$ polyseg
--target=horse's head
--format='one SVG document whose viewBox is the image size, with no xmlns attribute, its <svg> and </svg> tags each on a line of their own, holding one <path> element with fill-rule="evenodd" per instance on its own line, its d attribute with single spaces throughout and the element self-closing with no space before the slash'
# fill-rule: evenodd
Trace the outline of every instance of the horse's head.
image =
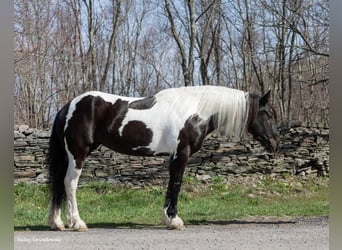
<svg viewBox="0 0 342 250">
<path fill-rule="evenodd" d="M 257 140 L 263 145 L 268 152 L 277 152 L 279 148 L 280 140 L 279 133 L 277 129 L 277 119 L 275 109 L 269 104 L 270 92 L 269 90 L 263 97 L 259 98 L 258 103 L 251 103 L 250 112 L 250 118 L 248 124 L 248 130 L 253 136 Z"/>
</svg>

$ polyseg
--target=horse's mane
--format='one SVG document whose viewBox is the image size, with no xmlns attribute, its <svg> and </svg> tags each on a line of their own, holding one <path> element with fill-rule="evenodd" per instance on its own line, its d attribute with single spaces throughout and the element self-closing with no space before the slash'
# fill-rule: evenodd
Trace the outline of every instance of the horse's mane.
<svg viewBox="0 0 342 250">
<path fill-rule="evenodd" d="M 235 89 L 217 86 L 196 86 L 194 87 L 185 87 L 169 89 L 164 90 L 158 93 L 155 97 L 164 99 L 168 101 L 170 106 L 171 107 L 186 115 L 190 115 L 196 113 L 204 119 L 208 119 L 214 116 L 216 117 L 215 122 L 217 125 L 216 133 L 226 136 L 229 138 L 236 137 L 240 137 L 243 135 L 246 125 L 249 105 L 248 104 L 248 93 Z"/>
</svg>

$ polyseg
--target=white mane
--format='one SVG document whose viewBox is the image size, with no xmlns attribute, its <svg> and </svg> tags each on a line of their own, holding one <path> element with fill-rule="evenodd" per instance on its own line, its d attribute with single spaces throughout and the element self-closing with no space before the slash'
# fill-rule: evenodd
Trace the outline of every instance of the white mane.
<svg viewBox="0 0 342 250">
<path fill-rule="evenodd" d="M 213 86 L 197 86 L 193 87 L 186 87 L 167 89 L 160 92 L 156 95 L 158 102 L 166 101 L 171 110 L 177 113 L 187 119 L 191 115 L 197 113 L 202 118 L 206 120 L 210 118 L 213 115 L 217 114 L 217 123 L 218 127 L 216 132 L 229 138 L 236 137 L 240 137 L 243 135 L 247 120 L 248 112 L 247 93 L 242 91 L 225 87 Z"/>
</svg>

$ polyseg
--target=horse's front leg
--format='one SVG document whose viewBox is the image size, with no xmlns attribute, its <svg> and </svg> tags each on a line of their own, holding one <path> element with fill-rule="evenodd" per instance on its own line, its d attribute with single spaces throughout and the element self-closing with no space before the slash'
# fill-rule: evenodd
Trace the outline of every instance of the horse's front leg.
<svg viewBox="0 0 342 250">
<path fill-rule="evenodd" d="M 181 218 L 177 214 L 177 207 L 178 197 L 181 187 L 184 170 L 189 158 L 190 150 L 186 148 L 180 152 L 180 153 L 176 155 L 172 155 L 170 158 L 169 169 L 170 177 L 168 186 L 166 194 L 165 202 L 163 210 L 163 223 L 165 223 L 169 229 L 184 229 L 184 224 Z"/>
</svg>

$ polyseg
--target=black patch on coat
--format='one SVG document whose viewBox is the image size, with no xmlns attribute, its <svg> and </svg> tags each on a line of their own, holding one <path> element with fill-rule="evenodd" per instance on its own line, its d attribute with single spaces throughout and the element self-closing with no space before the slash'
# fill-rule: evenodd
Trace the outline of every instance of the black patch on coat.
<svg viewBox="0 0 342 250">
<path fill-rule="evenodd" d="M 67 128 L 65 132 L 65 137 L 67 141 L 68 148 L 74 157 L 76 164 L 76 168 L 82 168 L 84 160 L 89 154 L 93 148 L 94 138 L 93 136 L 94 128 L 93 118 L 94 114 L 94 96 L 85 96 L 76 104 L 75 109 L 73 113 L 71 118 L 69 119 Z"/>
<path fill-rule="evenodd" d="M 84 97 L 78 102 L 76 103 L 74 111 L 71 118 L 69 119 L 67 128 L 65 132 L 65 136 L 67 140 L 68 147 L 76 162 L 76 168 L 82 168 L 84 160 L 89 154 L 101 144 L 113 149 L 112 145 L 117 145 L 119 135 L 118 130 L 121 126 L 123 120 L 128 110 L 128 102 L 118 98 L 114 104 L 105 101 L 102 97 L 89 95 Z"/>
<path fill-rule="evenodd" d="M 214 130 L 214 123 L 213 125 L 214 116 L 207 120 L 204 120 L 196 114 L 194 114 L 189 117 L 185 122 L 184 126 L 181 130 L 179 134 L 178 138 L 180 141 L 178 148 L 180 149 L 184 147 L 189 146 L 191 150 L 191 154 L 192 154 L 198 151 L 202 145 L 203 141 L 207 134 Z"/>
<path fill-rule="evenodd" d="M 152 108 L 156 102 L 156 98 L 153 96 L 149 97 L 146 97 L 146 98 L 131 102 L 128 106 L 128 107 L 132 109 L 143 110 Z"/>
<path fill-rule="evenodd" d="M 118 152 L 131 155 L 152 155 L 153 153 L 149 148 L 145 148 L 152 142 L 153 133 L 143 122 L 135 120 L 128 122 L 124 127 L 120 136 L 119 129 L 122 125 L 122 123 L 128 111 L 129 106 L 128 102 L 121 99 L 119 99 L 113 104 L 105 101 L 100 97 L 96 97 L 95 106 L 95 122 L 97 125 L 95 131 L 96 131 L 95 142 L 102 144 L 111 149 Z"/>
<path fill-rule="evenodd" d="M 104 102 L 107 104 L 107 109 L 105 113 L 107 115 L 105 116 L 107 127 L 107 131 L 112 132 L 110 133 L 118 134 L 118 129 L 121 127 L 123 119 L 124 119 L 126 114 L 128 111 L 128 102 L 120 99 L 119 99 L 113 104 Z"/>
<path fill-rule="evenodd" d="M 146 124 L 140 121 L 135 120 L 131 121 L 130 121 L 124 126 L 120 140 L 126 145 L 127 145 L 128 149 L 132 149 L 135 153 L 133 154 L 146 154 L 148 155 L 153 153 L 149 148 L 145 148 L 152 142 L 153 133 L 151 129 L 147 128 Z"/>
</svg>

